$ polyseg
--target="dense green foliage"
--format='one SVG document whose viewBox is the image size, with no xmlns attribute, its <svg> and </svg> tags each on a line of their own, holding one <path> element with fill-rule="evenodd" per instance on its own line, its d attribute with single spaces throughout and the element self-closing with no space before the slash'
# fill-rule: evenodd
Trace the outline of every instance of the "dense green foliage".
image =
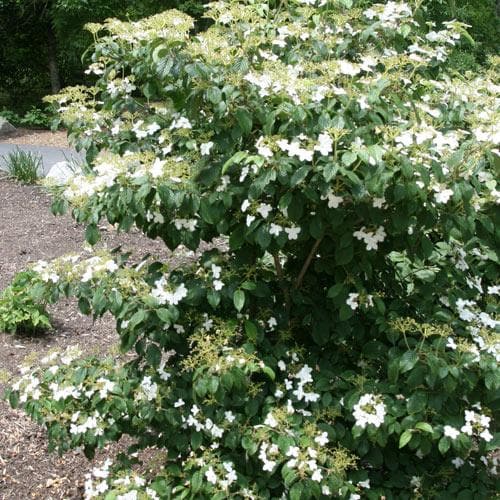
<svg viewBox="0 0 500 500">
<path fill-rule="evenodd" d="M 32 286 L 34 276 L 35 272 L 25 271 L 18 274 L 10 285 L 0 294 L 0 331 L 13 333 L 18 332 L 32 333 L 38 330 L 49 329 L 52 327 L 44 304 L 40 297 L 36 297 L 36 288 L 31 288 L 32 293 L 27 293 L 26 288 Z"/>
<path fill-rule="evenodd" d="M 497 489 L 496 456 L 499 440 L 495 420 L 499 408 L 498 231 L 498 76 L 492 69 L 460 76 L 447 62 L 465 34 L 463 25 L 455 20 L 433 28 L 425 24 L 425 14 L 400 1 L 366 7 L 366 2 L 289 0 L 286 7 L 257 0 L 212 3 L 208 12 L 215 24 L 194 36 L 192 18 L 173 10 L 131 24 L 115 20 L 87 26 L 96 39 L 90 69 L 98 78 L 95 87 L 72 87 L 51 98 L 76 147 L 86 149 L 89 172 L 78 172 L 62 186 L 52 185 L 55 213 L 69 212 L 86 227 L 86 241 L 96 244 L 101 220 L 160 239 L 173 251 L 197 250 L 201 241 L 212 242 L 209 250 L 199 251 L 173 268 L 164 262 L 129 262 L 126 255 L 97 250 L 35 264 L 29 287 L 48 302 L 73 295 L 82 313 L 97 316 L 113 314 L 124 359 L 81 358 L 76 350 L 53 355 L 27 368 L 10 393 L 10 400 L 47 427 L 51 446 L 62 452 L 82 446 L 90 457 L 97 448 L 128 434 L 136 442 L 122 462 L 93 470 L 86 482 L 86 498 L 300 499 L 319 498 L 490 498 Z M 135 451 L 152 447 L 165 452 L 152 477 L 141 478 L 131 470 Z"/>
<path fill-rule="evenodd" d="M 93 38 L 82 28 L 86 22 L 100 22 L 109 17 L 134 20 L 173 7 L 179 8 L 194 16 L 201 17 L 203 10 L 203 0 L 188 0 L 179 5 L 175 0 L 144 0 L 139 2 L 130 0 L 0 0 L 0 110 L 4 107 L 23 114 L 33 105 L 41 106 L 41 98 L 51 92 L 51 77 L 48 63 L 53 59 L 61 86 L 92 82 L 83 72 L 85 66 L 81 59 L 91 44 Z"/>
<path fill-rule="evenodd" d="M 134 20 L 166 9 L 175 7 L 195 17 L 202 27 L 206 21 L 202 20 L 204 0 L 189 0 L 178 2 L 171 0 L 148 0 L 137 2 L 130 0 L 23 0 L 0 0 L 0 109 L 6 107 L 22 114 L 32 105 L 40 106 L 40 98 L 52 91 L 48 63 L 50 51 L 54 52 L 62 86 L 89 83 L 88 77 L 84 74 L 80 56 L 86 52 L 93 39 L 83 29 L 85 22 L 100 22 L 109 17 Z M 500 37 L 500 24 L 495 0 L 425 0 L 423 6 L 427 11 L 426 18 L 437 23 L 455 18 L 469 25 L 472 38 L 477 42 L 474 48 L 467 45 L 451 57 L 452 64 L 460 70 L 477 69 L 478 65 L 484 64 L 488 55 L 497 54 Z M 53 48 L 49 42 L 49 35 L 53 35 Z M 366 0 L 364 6 L 373 2 Z"/>
</svg>

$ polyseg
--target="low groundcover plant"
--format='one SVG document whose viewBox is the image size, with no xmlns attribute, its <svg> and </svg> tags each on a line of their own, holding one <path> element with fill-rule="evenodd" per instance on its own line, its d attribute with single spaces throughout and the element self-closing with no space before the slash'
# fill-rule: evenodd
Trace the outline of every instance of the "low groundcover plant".
<svg viewBox="0 0 500 500">
<path fill-rule="evenodd" d="M 108 311 L 114 316 L 122 350 L 136 354 L 127 362 L 81 357 L 73 350 L 51 356 L 25 369 L 9 398 L 47 427 L 52 446 L 61 452 L 81 446 L 90 457 L 95 449 L 128 434 L 136 441 L 127 458 L 95 468 L 85 480 L 85 498 L 347 498 L 490 498 L 496 490 L 498 437 L 494 423 L 499 387 L 497 212 L 498 126 L 498 89 L 495 71 L 461 76 L 447 72 L 447 57 L 460 43 L 465 28 L 455 20 L 438 27 L 428 26 L 416 5 L 393 1 L 369 6 L 349 0 L 268 2 L 252 0 L 211 3 L 206 13 L 215 23 L 205 31 L 192 36 L 193 20 L 175 9 L 131 24 L 113 19 L 87 28 L 96 36 L 91 70 L 99 77 L 94 88 L 74 87 L 52 98 L 76 146 L 86 150 L 90 173 L 75 174 L 65 186 L 52 186 L 55 213 L 70 210 L 75 220 L 87 224 L 86 239 L 93 244 L 99 240 L 98 223 L 104 219 L 126 231 L 134 225 L 151 238 L 161 238 L 172 251 L 182 245 L 194 251 L 202 240 L 215 243 L 188 263 L 173 268 L 159 261 L 128 262 L 125 256 L 98 251 L 36 264 L 31 284 L 48 301 L 75 295 L 82 312 L 98 317 Z M 165 451 L 165 461 L 153 476 L 141 476 L 132 468 L 136 451 L 150 447 Z"/>
</svg>

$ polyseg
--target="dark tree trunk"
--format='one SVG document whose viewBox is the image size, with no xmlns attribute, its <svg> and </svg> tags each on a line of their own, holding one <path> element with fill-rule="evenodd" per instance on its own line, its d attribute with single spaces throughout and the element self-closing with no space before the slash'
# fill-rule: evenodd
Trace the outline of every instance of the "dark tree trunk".
<svg viewBox="0 0 500 500">
<path fill-rule="evenodd" d="M 53 94 L 58 93 L 61 89 L 59 70 L 57 62 L 57 44 L 55 35 L 52 27 L 49 23 L 47 34 L 47 48 L 48 64 L 50 76 L 51 87 L 51 91 Z"/>
</svg>

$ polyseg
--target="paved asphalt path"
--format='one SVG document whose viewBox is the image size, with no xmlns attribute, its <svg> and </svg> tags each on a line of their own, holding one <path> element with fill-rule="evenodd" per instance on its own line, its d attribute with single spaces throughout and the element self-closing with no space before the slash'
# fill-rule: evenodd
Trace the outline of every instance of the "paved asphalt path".
<svg viewBox="0 0 500 500">
<path fill-rule="evenodd" d="M 6 167 L 5 158 L 10 152 L 14 151 L 18 148 L 24 151 L 38 154 L 42 157 L 43 165 L 43 175 L 45 175 L 55 163 L 72 160 L 79 162 L 83 159 L 83 155 L 71 149 L 42 146 L 8 144 L 0 142 L 0 170 L 5 170 Z"/>
</svg>

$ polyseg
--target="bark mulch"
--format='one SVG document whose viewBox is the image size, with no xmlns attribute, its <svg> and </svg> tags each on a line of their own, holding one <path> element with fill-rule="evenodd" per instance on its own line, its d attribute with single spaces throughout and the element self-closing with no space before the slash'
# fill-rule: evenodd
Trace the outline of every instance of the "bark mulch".
<svg viewBox="0 0 500 500">
<path fill-rule="evenodd" d="M 48 130 L 17 128 L 15 132 L 5 135 L 0 138 L 0 142 L 9 144 L 28 145 L 50 146 L 64 148 L 69 148 L 66 131 L 57 131 L 53 132 Z"/>
<path fill-rule="evenodd" d="M 13 500 L 35 498 L 47 500 L 82 498 L 84 475 L 97 463 L 101 463 L 113 450 L 104 450 L 98 454 L 93 463 L 89 463 L 81 452 L 73 451 L 61 457 L 48 453 L 46 435 L 43 428 L 33 422 L 21 411 L 11 409 L 6 401 L 0 399 L 0 500 Z M 46 260 L 81 250 L 84 240 L 84 228 L 73 221 L 69 216 L 55 217 L 50 212 L 50 199 L 40 187 L 20 185 L 2 175 L 0 179 L 0 290 L 6 287 L 14 275 L 32 262 L 42 259 Z M 85 351 L 105 353 L 110 351 L 118 339 L 112 318 L 106 316 L 95 322 L 81 315 L 72 300 L 63 300 L 51 308 L 55 331 L 37 336 L 13 335 L 0 332 L 0 394 L 16 376 L 20 365 L 26 357 L 35 355 L 40 358 L 52 348 L 64 349 L 68 345 L 78 345 Z M 122 245 L 123 251 L 130 251 L 138 257 L 147 253 L 163 260 L 169 259 L 174 265 L 177 258 L 185 260 L 188 256 L 172 258 L 161 241 L 152 241 L 144 237 L 138 231 L 127 234 L 119 234 L 106 224 L 102 242 L 110 248 Z"/>
</svg>

